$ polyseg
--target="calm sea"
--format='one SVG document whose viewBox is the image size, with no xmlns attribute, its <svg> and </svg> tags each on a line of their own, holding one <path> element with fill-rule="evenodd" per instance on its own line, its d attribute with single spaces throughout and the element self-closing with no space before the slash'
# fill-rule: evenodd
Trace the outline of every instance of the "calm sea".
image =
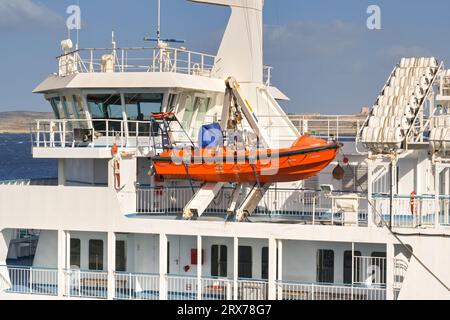
<svg viewBox="0 0 450 320">
<path fill-rule="evenodd" d="M 53 178 L 57 178 L 57 161 L 53 160 L 39 159 L 33 159 L 31 152 L 31 142 L 30 135 L 8 135 L 0 134 L 0 181 L 22 179 L 32 179 Z"/>
</svg>

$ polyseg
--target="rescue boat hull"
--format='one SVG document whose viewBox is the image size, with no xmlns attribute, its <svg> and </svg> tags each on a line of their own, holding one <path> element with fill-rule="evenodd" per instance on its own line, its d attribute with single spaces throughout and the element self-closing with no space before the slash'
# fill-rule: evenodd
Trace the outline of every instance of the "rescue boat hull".
<svg viewBox="0 0 450 320">
<path fill-rule="evenodd" d="M 157 174 L 167 179 L 182 180 L 190 180 L 205 182 L 246 183 L 259 183 L 263 184 L 306 180 L 314 176 L 327 167 L 335 158 L 340 147 L 337 143 L 330 144 L 323 140 L 312 138 L 308 136 L 302 136 L 290 149 L 270 150 L 266 152 L 258 152 L 253 159 L 249 153 L 234 153 L 230 156 L 225 148 L 221 154 L 212 154 L 212 150 L 201 150 L 199 156 L 194 153 L 186 154 L 182 151 L 171 151 L 153 159 L 155 169 Z M 181 160 L 191 157 L 187 164 Z"/>
</svg>

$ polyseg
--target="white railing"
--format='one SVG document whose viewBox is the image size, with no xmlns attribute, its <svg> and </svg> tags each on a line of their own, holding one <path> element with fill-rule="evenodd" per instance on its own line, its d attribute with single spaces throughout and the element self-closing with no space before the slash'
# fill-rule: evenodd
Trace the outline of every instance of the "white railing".
<svg viewBox="0 0 450 320">
<path fill-rule="evenodd" d="M 7 293 L 29 294 L 44 295 L 56 296 L 58 293 L 58 273 L 56 269 L 39 268 L 29 267 L 19 267 L 10 266 L 1 268 L 7 268 L 9 275 L 9 279 L 7 279 L 2 279 Z M 9 280 L 10 286 L 8 283 Z"/>
<path fill-rule="evenodd" d="M 387 267 L 387 259 L 379 257 L 354 257 L 354 269 L 353 273 L 354 277 L 354 284 L 358 285 L 377 286 L 377 287 L 386 285 Z"/>
<path fill-rule="evenodd" d="M 119 300 L 159 300 L 159 283 L 160 279 L 159 275 L 145 274 L 121 273 L 117 272 L 115 275 L 115 298 Z"/>
<path fill-rule="evenodd" d="M 277 285 L 278 293 L 278 299 L 281 300 L 386 300 L 386 289 L 375 287 L 368 287 L 336 285 L 307 284 L 295 283 L 280 283 Z"/>
<path fill-rule="evenodd" d="M 197 290 L 198 286 L 197 282 L 197 278 L 190 277 L 176 276 L 167 276 L 166 278 L 167 280 L 168 300 L 198 300 L 198 292 Z"/>
<path fill-rule="evenodd" d="M 366 118 L 366 116 L 342 116 L 320 115 L 315 116 L 289 115 L 289 118 L 299 130 L 302 135 L 307 133 L 324 138 L 332 138 L 337 140 L 346 138 L 354 141 L 360 129 Z"/>
<path fill-rule="evenodd" d="M 232 300 L 233 298 L 233 280 L 226 279 L 212 278 L 201 278 L 202 295 L 202 299 L 205 300 L 219 300 L 217 301 Z"/>
<path fill-rule="evenodd" d="M 392 202 L 392 222 L 391 219 L 391 202 L 388 196 L 377 196 L 372 199 L 372 202 L 376 211 L 374 214 L 375 224 L 382 226 L 384 222 L 388 224 L 392 223 L 392 227 L 403 228 L 432 227 L 436 226 L 440 211 L 439 202 L 433 197 L 413 197 L 414 205 L 412 205 L 411 197 L 407 196 L 395 196 Z M 382 215 L 383 220 L 381 218 Z"/>
<path fill-rule="evenodd" d="M 66 280 L 66 296 L 71 297 L 86 298 L 103 299 L 107 299 L 107 292 L 108 284 L 107 277 L 108 279 L 107 272 L 84 271 L 78 270 L 68 270 L 65 272 Z"/>
<path fill-rule="evenodd" d="M 266 194 L 253 214 L 253 216 L 280 216 L 297 218 L 302 220 L 306 223 L 314 224 L 344 224 L 345 213 L 339 212 L 335 203 L 335 198 L 326 197 L 320 192 L 289 189 L 270 189 Z M 166 215 L 175 214 L 179 214 L 193 197 L 194 193 L 190 187 L 168 188 L 151 188 L 137 187 L 137 212 L 141 214 Z M 218 215 L 222 215 L 226 214 L 231 198 L 232 189 L 228 188 L 224 188 L 208 208 L 204 214 Z M 358 225 L 362 226 L 367 225 L 367 212 L 362 200 L 358 200 L 360 203 L 358 215 Z"/>
<path fill-rule="evenodd" d="M 147 121 L 130 121 L 103 119 L 95 119 L 91 120 L 83 119 L 66 119 L 62 120 L 37 120 L 31 129 L 32 137 L 32 146 L 38 148 L 68 148 L 83 147 L 100 148 L 111 147 L 115 144 L 120 147 L 130 147 L 137 148 L 142 147 L 162 149 L 163 145 L 161 135 L 161 131 L 154 132 L 155 128 L 151 120 Z M 183 134 L 181 126 L 173 124 L 170 129 L 173 134 Z"/>
<path fill-rule="evenodd" d="M 238 296 L 236 300 L 268 300 L 268 282 L 261 280 L 262 281 L 256 280 L 238 280 L 237 286 L 238 288 Z"/>
<path fill-rule="evenodd" d="M 65 76 L 78 73 L 120 72 L 165 72 L 204 76 L 211 76 L 211 72 L 215 62 L 215 56 L 197 52 L 174 48 L 163 48 L 137 47 L 135 48 L 93 48 L 81 49 L 58 57 L 59 65 L 59 76 Z"/>
</svg>

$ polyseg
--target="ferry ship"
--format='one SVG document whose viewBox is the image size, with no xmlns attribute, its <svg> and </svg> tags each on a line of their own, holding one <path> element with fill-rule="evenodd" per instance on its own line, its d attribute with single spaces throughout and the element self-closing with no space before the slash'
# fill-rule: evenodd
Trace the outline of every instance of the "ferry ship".
<svg viewBox="0 0 450 320">
<path fill-rule="evenodd" d="M 0 182 L 0 299 L 209 300 L 375 300 L 450 299 L 450 128 L 450 73 L 441 61 L 433 57 L 408 57 L 398 61 L 367 115 L 310 117 L 287 115 L 280 105 L 287 96 L 272 84 L 272 68 L 263 65 L 263 0 L 193 0 L 193 2 L 232 8 L 231 13 L 217 56 L 196 52 L 183 47 L 172 47 L 158 35 L 155 47 L 121 48 L 113 37 L 111 48 L 75 48 L 70 40 L 63 40 L 57 70 L 33 91 L 43 95 L 54 110 L 55 119 L 37 120 L 32 127 L 32 157 L 58 160 L 58 175 L 55 179 Z M 246 109 L 238 100 L 245 102 L 252 116 L 241 119 L 243 142 L 251 140 L 246 134 L 256 130 L 271 147 L 288 148 L 303 135 L 344 146 L 324 170 L 305 181 L 278 182 L 271 184 L 247 183 L 215 181 L 204 183 L 189 178 L 189 173 L 181 180 L 170 179 L 154 170 L 153 160 L 167 149 L 168 144 L 200 146 L 205 125 L 221 123 L 224 118 L 224 100 Z M 230 95 L 226 83 L 230 77 L 236 79 L 235 94 Z M 168 123 L 163 115 L 171 114 L 176 121 Z"/>
</svg>

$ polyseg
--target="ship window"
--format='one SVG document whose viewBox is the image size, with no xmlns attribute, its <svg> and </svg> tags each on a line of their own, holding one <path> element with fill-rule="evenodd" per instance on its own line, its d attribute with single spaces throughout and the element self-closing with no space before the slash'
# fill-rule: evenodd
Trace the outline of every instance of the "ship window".
<svg viewBox="0 0 450 320">
<path fill-rule="evenodd" d="M 246 246 L 239 246 L 238 255 L 238 277 L 240 278 L 247 279 L 252 278 L 252 247 Z"/>
<path fill-rule="evenodd" d="M 193 138 L 197 137 L 198 134 L 201 126 L 205 123 L 206 116 L 210 102 L 210 98 L 201 98 L 197 97 L 195 101 L 193 114 L 195 115 L 195 120 L 191 127 L 192 127 L 191 136 Z"/>
<path fill-rule="evenodd" d="M 116 241 L 116 271 L 119 272 L 125 272 L 126 270 L 126 242 L 124 241 Z"/>
<path fill-rule="evenodd" d="M 163 94 L 125 94 L 126 108 L 126 112 L 129 120 L 134 121 L 147 121 L 151 119 L 152 113 L 157 113 L 161 112 L 163 99 Z"/>
<path fill-rule="evenodd" d="M 55 115 L 57 119 L 63 119 L 66 117 L 65 113 L 60 97 L 56 97 L 51 99 L 50 98 L 50 102 Z"/>
<path fill-rule="evenodd" d="M 189 130 L 187 129 L 190 128 L 192 120 L 194 113 L 194 107 L 191 96 L 189 96 L 186 98 L 184 111 L 182 121 L 182 125 L 185 130 Z"/>
<path fill-rule="evenodd" d="M 80 260 L 81 254 L 81 243 L 80 239 L 71 239 L 70 242 L 70 268 L 76 267 L 80 268 L 81 266 Z"/>
<path fill-rule="evenodd" d="M 211 276 L 214 277 L 227 277 L 227 260 L 228 256 L 227 251 L 227 246 L 221 245 L 222 246 L 217 245 L 213 245 L 211 249 Z"/>
<path fill-rule="evenodd" d="M 168 106 L 167 111 L 169 112 L 173 112 L 176 108 L 177 104 L 178 96 L 177 94 L 171 94 L 169 95 Z"/>
<path fill-rule="evenodd" d="M 352 284 L 352 251 L 345 251 L 344 254 L 344 276 L 343 274 L 344 280 L 344 284 Z M 355 281 L 356 283 L 360 283 L 360 264 L 359 259 L 356 259 L 355 262 L 354 268 L 355 272 L 354 273 Z M 361 252 L 357 251 L 354 252 L 354 257 L 361 257 Z"/>
<path fill-rule="evenodd" d="M 103 95 L 88 95 L 87 99 L 89 110 L 91 114 L 92 119 L 113 119 L 122 120 L 123 118 L 121 100 L 120 95 Z"/>
<path fill-rule="evenodd" d="M 89 243 L 89 270 L 103 270 L 103 252 L 104 254 L 103 241 L 101 240 L 90 240 Z"/>
<path fill-rule="evenodd" d="M 330 284 L 334 283 L 334 250 L 318 250 L 317 255 L 317 283 L 326 283 Z"/>
</svg>

